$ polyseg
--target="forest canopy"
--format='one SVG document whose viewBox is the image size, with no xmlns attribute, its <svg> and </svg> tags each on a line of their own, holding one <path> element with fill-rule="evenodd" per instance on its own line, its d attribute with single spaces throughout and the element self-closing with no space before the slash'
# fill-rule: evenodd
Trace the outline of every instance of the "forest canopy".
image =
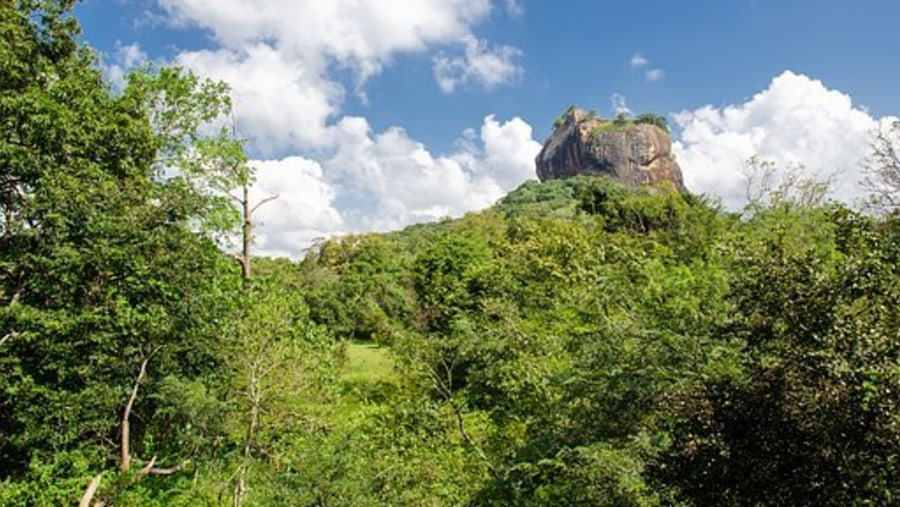
<svg viewBox="0 0 900 507">
<path fill-rule="evenodd" d="M 251 258 L 248 246 L 235 258 L 221 249 L 223 236 L 252 238 L 247 188 L 254 182 L 241 141 L 220 125 L 231 109 L 227 87 L 174 68 L 149 68 L 133 74 L 119 91 L 103 79 L 94 53 L 79 42 L 70 2 L 21 0 L 0 5 L 0 505 L 429 505 L 595 505 L 599 506 L 894 505 L 900 498 L 900 216 L 890 208 L 872 216 L 820 197 L 802 199 L 778 188 L 740 213 L 727 211 L 709 198 L 667 189 L 635 188 L 597 177 L 525 183 L 485 211 L 389 233 L 353 235 L 322 241 L 301 260 Z"/>
</svg>

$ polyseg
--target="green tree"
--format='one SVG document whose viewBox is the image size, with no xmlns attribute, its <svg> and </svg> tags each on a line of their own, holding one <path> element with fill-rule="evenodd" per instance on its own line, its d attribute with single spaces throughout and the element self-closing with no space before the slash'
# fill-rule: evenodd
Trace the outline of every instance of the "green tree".
<svg viewBox="0 0 900 507">
<path fill-rule="evenodd" d="M 317 426 L 313 414 L 303 414 L 302 406 L 329 399 L 334 369 L 340 348 L 323 330 L 310 322 L 300 294 L 282 293 L 272 284 L 264 285 L 258 284 L 244 290 L 237 305 L 239 309 L 228 330 L 229 339 L 223 344 L 226 350 L 226 366 L 232 373 L 232 387 L 230 391 L 228 419 L 233 426 L 230 433 L 236 445 L 234 460 L 237 464 L 233 493 L 234 505 L 242 505 L 247 498 L 257 503 L 272 503 L 264 497 L 279 483 L 279 462 L 289 450 L 286 446 L 293 444 L 308 428 Z"/>
<path fill-rule="evenodd" d="M 684 497 L 698 504 L 737 505 L 890 505 L 898 499 L 897 452 L 899 448 L 896 389 L 900 359 L 898 344 L 898 237 L 892 220 L 880 224 L 838 206 L 791 209 L 781 206 L 758 213 L 726 248 L 734 277 L 729 296 L 736 312 L 720 333 L 742 345 L 742 376 L 708 383 L 678 401 L 686 417 L 673 431 L 674 444 L 658 468 L 666 479 L 679 487 Z"/>
<path fill-rule="evenodd" d="M 186 385 L 215 377 L 220 358 L 217 345 L 224 307 L 220 294 L 232 289 L 220 275 L 225 268 L 219 249 L 196 228 L 209 215 L 210 199 L 182 177 L 169 177 L 161 170 L 198 140 L 197 129 L 223 101 L 221 87 L 208 85 L 184 74 L 163 72 L 134 78 L 122 93 L 113 93 L 97 71 L 95 55 L 77 43 L 78 24 L 67 14 L 73 2 L 59 1 L 0 2 L 0 81 L 0 187 L 3 222 L 0 252 L 0 372 L 0 478 L 7 481 L 36 480 L 38 484 L 115 467 L 124 472 L 98 493 L 109 498 L 141 476 L 165 471 L 167 463 L 177 467 L 204 449 L 199 445 L 185 445 L 187 435 L 199 436 L 196 422 L 163 413 L 176 405 L 161 399 L 168 381 Z M 81 491 L 47 488 L 47 495 L 59 493 L 67 504 Z"/>
</svg>

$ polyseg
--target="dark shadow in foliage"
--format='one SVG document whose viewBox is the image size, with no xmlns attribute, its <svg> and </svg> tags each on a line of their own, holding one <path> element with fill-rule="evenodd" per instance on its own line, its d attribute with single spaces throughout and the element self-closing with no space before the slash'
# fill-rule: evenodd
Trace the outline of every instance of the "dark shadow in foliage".
<svg viewBox="0 0 900 507">
<path fill-rule="evenodd" d="M 801 506 L 852 505 L 852 501 L 843 490 L 841 468 L 843 456 L 824 452 L 828 447 L 817 430 L 804 422 L 804 414 L 794 412 L 784 372 L 771 371 L 745 388 L 729 384 L 711 385 L 698 398 L 691 400 L 692 414 L 688 420 L 678 425 L 673 432 L 674 444 L 667 454 L 667 458 L 654 464 L 652 472 L 659 479 L 680 489 L 681 494 L 697 505 L 744 506 L 769 505 Z"/>
<path fill-rule="evenodd" d="M 651 468 L 657 478 L 680 489 L 683 497 L 697 505 L 807 505 L 811 506 L 894 505 L 900 497 L 900 429 L 898 425 L 900 365 L 900 237 L 891 221 L 879 223 L 838 206 L 809 209 L 772 208 L 752 219 L 728 248 L 733 276 L 730 301 L 735 307 L 732 322 L 720 330 L 723 339 L 736 339 L 743 344 L 743 380 L 710 384 L 673 402 L 672 411 L 684 419 L 672 428 L 673 445 Z"/>
</svg>

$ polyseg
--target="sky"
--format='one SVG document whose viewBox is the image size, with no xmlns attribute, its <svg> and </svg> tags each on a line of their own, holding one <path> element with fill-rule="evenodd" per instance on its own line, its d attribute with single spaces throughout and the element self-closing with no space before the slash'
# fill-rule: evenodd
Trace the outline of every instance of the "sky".
<svg viewBox="0 0 900 507">
<path fill-rule="evenodd" d="M 747 161 L 753 156 L 772 161 L 781 172 L 800 166 L 808 176 L 831 181 L 832 197 L 851 203 L 861 198 L 862 160 L 868 155 L 871 132 L 889 124 L 900 112 L 900 66 L 895 64 L 898 42 L 893 23 L 900 15 L 900 2 L 887 0 L 646 0 L 639 2 L 599 0 L 84 0 L 76 9 L 84 40 L 99 52 L 109 81 L 120 82 L 130 70 L 148 64 L 183 66 L 204 77 L 226 81 L 232 88 L 238 134 L 245 137 L 257 178 L 252 197 L 280 196 L 257 211 L 256 252 L 266 255 L 298 257 L 315 241 L 341 234 L 388 230 L 483 209 L 535 175 L 534 159 L 558 115 L 573 104 L 611 118 L 619 111 L 665 115 L 672 129 L 673 149 L 690 191 L 715 197 L 734 210 L 746 202 Z"/>
</svg>

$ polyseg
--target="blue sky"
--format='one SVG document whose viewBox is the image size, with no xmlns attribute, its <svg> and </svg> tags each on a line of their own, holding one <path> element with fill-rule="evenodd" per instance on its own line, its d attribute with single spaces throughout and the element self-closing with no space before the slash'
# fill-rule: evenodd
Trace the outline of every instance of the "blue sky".
<svg viewBox="0 0 900 507">
<path fill-rule="evenodd" d="M 589 0 L 554 2 L 543 0 L 85 0 L 76 11 L 88 42 L 102 53 L 111 80 L 146 60 L 183 65 L 202 75 L 229 81 L 236 97 L 239 131 L 251 139 L 249 148 L 259 172 L 258 196 L 275 193 L 281 196 L 263 218 L 258 240 L 264 253 L 296 256 L 314 238 L 342 233 L 390 229 L 483 208 L 534 174 L 533 158 L 556 116 L 572 103 L 612 117 L 616 107 L 667 115 L 673 128 L 674 148 L 690 189 L 720 197 L 729 207 L 741 206 L 745 159 L 758 154 L 783 168 L 802 165 L 813 176 L 834 179 L 835 197 L 850 201 L 859 197 L 859 160 L 866 155 L 868 133 L 900 112 L 900 66 L 893 65 L 898 46 L 892 22 L 900 17 L 900 3 L 888 0 L 718 0 L 621 2 Z"/>
</svg>

